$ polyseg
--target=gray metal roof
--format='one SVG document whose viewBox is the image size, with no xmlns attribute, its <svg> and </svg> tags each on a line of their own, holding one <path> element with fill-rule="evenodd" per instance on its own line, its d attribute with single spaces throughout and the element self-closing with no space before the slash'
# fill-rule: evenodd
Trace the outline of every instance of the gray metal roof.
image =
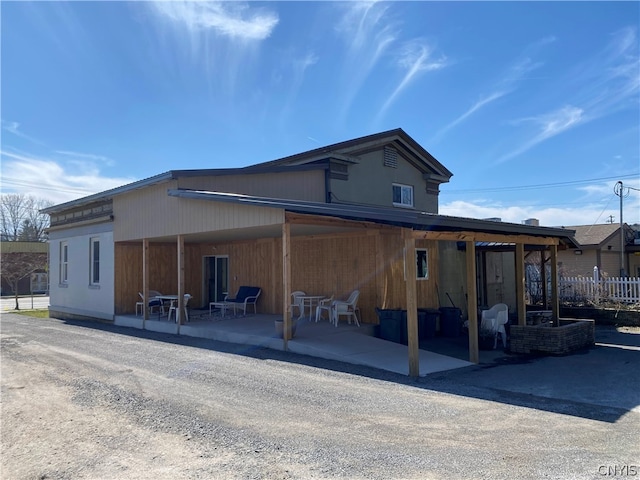
<svg viewBox="0 0 640 480">
<path fill-rule="evenodd" d="M 401 128 L 394 129 L 360 137 L 311 150 L 286 157 L 280 159 L 262 163 L 256 166 L 267 166 L 292 165 L 314 159 L 321 158 L 324 156 L 329 157 L 341 151 L 351 149 L 358 146 L 378 142 L 390 142 L 401 148 L 407 156 L 420 158 L 420 163 L 426 167 L 430 167 L 434 172 L 442 177 L 443 181 L 447 181 L 454 175 L 450 171 L 423 147 L 410 136 Z"/>
<path fill-rule="evenodd" d="M 209 169 L 172 170 L 128 184 L 71 201 L 55 205 L 41 210 L 41 213 L 50 214 L 87 205 L 93 202 L 112 199 L 116 195 L 152 185 L 183 177 L 202 176 L 213 176 L 271 173 L 325 169 L 329 168 L 326 163 L 308 163 L 298 164 L 294 162 L 326 159 L 340 155 L 338 150 L 352 147 L 369 142 L 387 140 L 395 142 L 399 140 L 421 157 L 428 160 L 431 164 L 442 177 L 442 181 L 447 181 L 453 174 L 419 144 L 401 129 L 391 130 L 346 141 L 323 147 L 276 160 L 237 168 Z"/>
<path fill-rule="evenodd" d="M 573 231 L 561 228 L 542 227 L 536 226 L 441 215 L 418 211 L 363 205 L 312 202 L 277 198 L 259 197 L 239 194 L 185 189 L 169 189 L 167 195 L 181 198 L 222 202 L 283 209 L 290 212 L 329 216 L 351 220 L 362 221 L 412 228 L 416 230 L 433 231 L 470 231 L 503 234 L 519 234 L 523 235 L 557 237 L 564 239 L 569 245 L 574 246 Z"/>
</svg>

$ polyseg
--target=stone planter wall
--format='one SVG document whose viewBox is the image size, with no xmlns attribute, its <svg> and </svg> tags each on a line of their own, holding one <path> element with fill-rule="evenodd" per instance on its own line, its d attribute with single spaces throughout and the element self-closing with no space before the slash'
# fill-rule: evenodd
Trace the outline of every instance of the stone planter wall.
<svg viewBox="0 0 640 480">
<path fill-rule="evenodd" d="M 589 319 L 594 319 L 598 325 L 615 325 L 640 326 L 640 310 L 621 310 L 600 308 L 588 307 L 570 307 L 560 306 L 560 316 L 564 318 Z"/>
<path fill-rule="evenodd" d="M 510 325 L 510 348 L 512 353 L 544 353 L 562 355 L 593 345 L 595 341 L 595 322 L 591 320 L 572 320 L 560 319 L 560 327 L 555 327 L 539 325 L 532 326 Z"/>
</svg>

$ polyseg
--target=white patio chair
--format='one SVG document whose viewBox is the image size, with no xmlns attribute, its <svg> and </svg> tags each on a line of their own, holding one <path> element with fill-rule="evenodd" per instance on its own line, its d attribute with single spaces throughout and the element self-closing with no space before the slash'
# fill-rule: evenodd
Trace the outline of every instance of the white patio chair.
<svg viewBox="0 0 640 480">
<path fill-rule="evenodd" d="M 295 291 L 291 293 L 292 301 L 290 307 L 290 314 L 293 318 L 294 308 L 298 308 L 298 316 L 302 316 L 304 313 L 304 305 L 303 301 L 301 297 L 307 294 L 303 291 Z"/>
<path fill-rule="evenodd" d="M 507 337 L 505 327 L 509 320 L 508 315 L 508 305 L 501 303 L 492 306 L 490 309 L 482 311 L 481 316 L 481 330 L 491 331 L 494 335 L 494 350 L 497 346 L 498 336 L 500 336 L 505 349 L 507 345 Z"/>
<path fill-rule="evenodd" d="M 328 298 L 323 299 L 319 301 L 317 307 L 316 306 L 315 320 L 316 324 L 322 317 L 322 312 L 326 312 L 328 318 L 331 323 L 332 321 L 332 311 L 333 295 Z"/>
<path fill-rule="evenodd" d="M 355 324 L 360 327 L 360 324 L 357 315 L 357 302 L 359 295 L 359 290 L 354 290 L 346 301 L 337 300 L 332 302 L 332 318 L 335 326 L 338 327 L 339 318 L 342 316 L 347 316 L 349 325 L 351 322 L 351 318 L 353 317 Z"/>
<path fill-rule="evenodd" d="M 189 299 L 190 301 L 191 295 L 186 293 L 183 298 L 183 309 L 185 317 L 185 321 L 189 323 L 188 305 Z M 173 300 L 171 304 L 168 314 L 168 320 L 171 321 L 172 312 L 174 312 L 176 319 L 175 321 L 177 322 L 177 300 Z"/>
</svg>

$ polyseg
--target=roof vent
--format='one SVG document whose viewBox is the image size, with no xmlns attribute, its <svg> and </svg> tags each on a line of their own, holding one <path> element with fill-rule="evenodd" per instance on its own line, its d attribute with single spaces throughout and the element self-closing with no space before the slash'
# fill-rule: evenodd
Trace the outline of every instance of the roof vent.
<svg viewBox="0 0 640 480">
<path fill-rule="evenodd" d="M 397 156 L 397 152 L 395 148 L 388 146 L 384 146 L 384 166 L 393 168 L 397 168 L 398 164 Z"/>
</svg>

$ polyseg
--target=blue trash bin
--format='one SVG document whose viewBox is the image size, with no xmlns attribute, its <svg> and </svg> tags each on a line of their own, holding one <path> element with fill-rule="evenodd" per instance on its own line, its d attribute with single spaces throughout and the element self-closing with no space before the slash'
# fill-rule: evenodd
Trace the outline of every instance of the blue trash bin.
<svg viewBox="0 0 640 480">
<path fill-rule="evenodd" d="M 418 315 L 419 339 L 422 340 L 431 338 L 435 337 L 437 320 L 441 312 L 437 309 L 425 308 L 418 308 Z"/>
<path fill-rule="evenodd" d="M 378 330 L 379 338 L 397 343 L 403 343 L 403 337 L 406 344 L 406 315 L 403 315 L 403 310 L 397 309 L 383 309 L 375 308 L 379 319 L 379 326 Z"/>
<path fill-rule="evenodd" d="M 442 307 L 439 309 L 440 313 L 440 327 L 441 335 L 445 337 L 456 337 L 460 335 L 462 313 L 460 309 L 455 307 Z"/>
</svg>

